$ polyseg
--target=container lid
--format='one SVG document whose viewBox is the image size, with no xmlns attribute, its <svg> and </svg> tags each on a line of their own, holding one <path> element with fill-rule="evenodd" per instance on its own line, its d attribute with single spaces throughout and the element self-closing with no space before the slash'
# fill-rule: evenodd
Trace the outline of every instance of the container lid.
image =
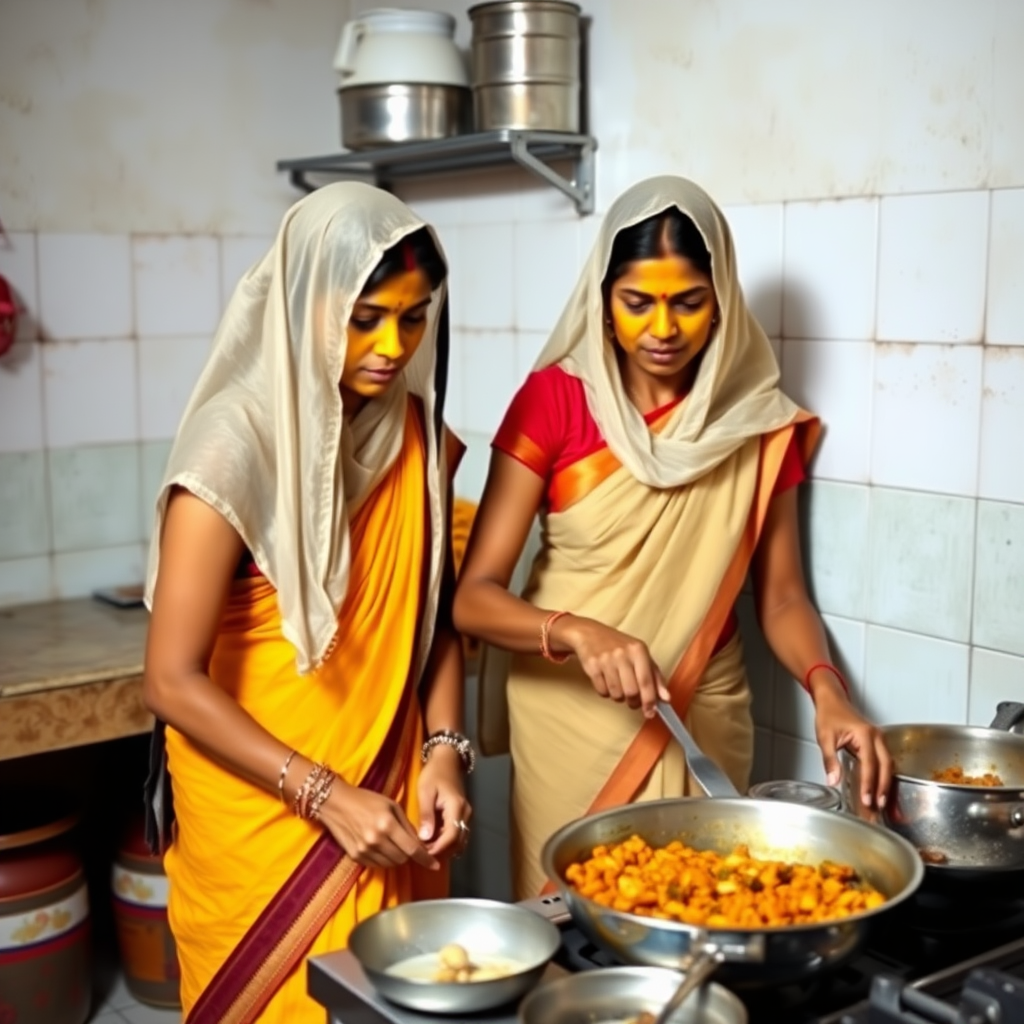
<svg viewBox="0 0 1024 1024">
<path fill-rule="evenodd" d="M 750 797 L 762 799 L 774 799 L 829 810 L 842 810 L 842 796 L 836 789 L 819 783 L 797 780 L 772 780 L 756 784 L 749 789 L 748 793 Z"/>
<path fill-rule="evenodd" d="M 363 12 L 353 20 L 364 24 L 375 32 L 428 33 L 451 37 L 456 29 L 456 18 L 446 12 L 392 8 L 377 8 Z"/>
</svg>

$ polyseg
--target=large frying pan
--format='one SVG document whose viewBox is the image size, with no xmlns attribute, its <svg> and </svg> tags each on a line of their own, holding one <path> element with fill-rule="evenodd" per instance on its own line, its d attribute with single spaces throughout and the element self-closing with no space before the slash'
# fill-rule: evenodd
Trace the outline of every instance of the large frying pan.
<svg viewBox="0 0 1024 1024">
<path fill-rule="evenodd" d="M 859 948 L 872 921 L 913 895 L 925 875 L 922 862 L 912 844 L 889 830 L 845 815 L 803 805 L 739 797 L 723 773 L 704 756 L 671 710 L 661 707 L 663 715 L 686 750 L 690 770 L 713 799 L 674 799 L 629 805 L 588 816 L 564 826 L 548 840 L 542 853 L 543 869 L 557 887 L 577 926 L 595 943 L 610 950 L 628 963 L 684 969 L 696 985 L 713 973 L 734 987 L 774 986 L 798 981 L 841 963 Z M 709 928 L 653 919 L 609 909 L 578 894 L 564 879 L 569 865 L 587 859 L 596 845 L 620 842 L 636 834 L 657 847 L 678 839 L 695 848 L 727 854 L 738 844 L 747 844 L 753 856 L 816 864 L 827 859 L 851 865 L 888 899 L 884 906 L 833 922 L 758 929 Z"/>
</svg>

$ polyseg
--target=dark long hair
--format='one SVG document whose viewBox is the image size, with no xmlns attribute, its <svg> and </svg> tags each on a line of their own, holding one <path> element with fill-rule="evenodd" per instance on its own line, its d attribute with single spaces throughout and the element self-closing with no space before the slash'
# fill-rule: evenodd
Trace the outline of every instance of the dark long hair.
<svg viewBox="0 0 1024 1024">
<path fill-rule="evenodd" d="M 374 290 L 390 277 L 417 267 L 421 268 L 427 276 L 432 289 L 436 289 L 447 276 L 447 268 L 427 227 L 422 227 L 404 237 L 392 247 L 386 250 L 367 280 L 363 288 L 363 294 Z"/>
<path fill-rule="evenodd" d="M 607 270 L 602 287 L 606 300 L 612 284 L 625 273 L 627 265 L 635 261 L 662 258 L 672 255 L 680 256 L 690 261 L 693 266 L 710 277 L 712 273 L 712 258 L 702 235 L 694 222 L 676 207 L 672 206 L 618 232 L 613 242 Z"/>
</svg>

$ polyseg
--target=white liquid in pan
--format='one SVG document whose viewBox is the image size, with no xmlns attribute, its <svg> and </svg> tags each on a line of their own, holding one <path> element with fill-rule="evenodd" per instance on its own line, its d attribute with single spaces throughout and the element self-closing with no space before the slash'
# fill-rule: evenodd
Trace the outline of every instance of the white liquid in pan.
<svg viewBox="0 0 1024 1024">
<path fill-rule="evenodd" d="M 387 969 L 388 974 L 408 980 L 430 982 L 438 982 L 437 976 L 441 963 L 437 953 L 417 955 L 398 962 Z M 489 956 L 472 956 L 472 963 L 476 969 L 465 982 L 493 980 L 522 972 L 526 966 L 522 963 L 508 958 Z"/>
</svg>

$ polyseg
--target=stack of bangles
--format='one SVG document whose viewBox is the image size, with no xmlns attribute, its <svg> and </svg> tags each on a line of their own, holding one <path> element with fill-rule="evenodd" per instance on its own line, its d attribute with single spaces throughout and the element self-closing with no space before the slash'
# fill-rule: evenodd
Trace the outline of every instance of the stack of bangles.
<svg viewBox="0 0 1024 1024">
<path fill-rule="evenodd" d="M 811 677 L 815 671 L 825 670 L 833 674 L 842 687 L 847 699 L 851 698 L 849 687 L 842 673 L 833 665 L 829 663 L 819 663 L 814 665 L 806 672 L 802 681 L 802 686 L 813 699 L 813 693 L 810 686 Z"/>
<path fill-rule="evenodd" d="M 321 810 L 329 796 L 336 778 L 335 774 L 325 763 L 315 763 L 303 782 L 296 792 L 292 801 L 292 809 L 297 816 L 305 820 L 318 821 Z M 278 781 L 278 790 L 282 803 L 287 803 L 284 792 L 284 785 L 289 765 L 297 753 L 294 749 L 289 754 L 282 766 Z"/>
</svg>

